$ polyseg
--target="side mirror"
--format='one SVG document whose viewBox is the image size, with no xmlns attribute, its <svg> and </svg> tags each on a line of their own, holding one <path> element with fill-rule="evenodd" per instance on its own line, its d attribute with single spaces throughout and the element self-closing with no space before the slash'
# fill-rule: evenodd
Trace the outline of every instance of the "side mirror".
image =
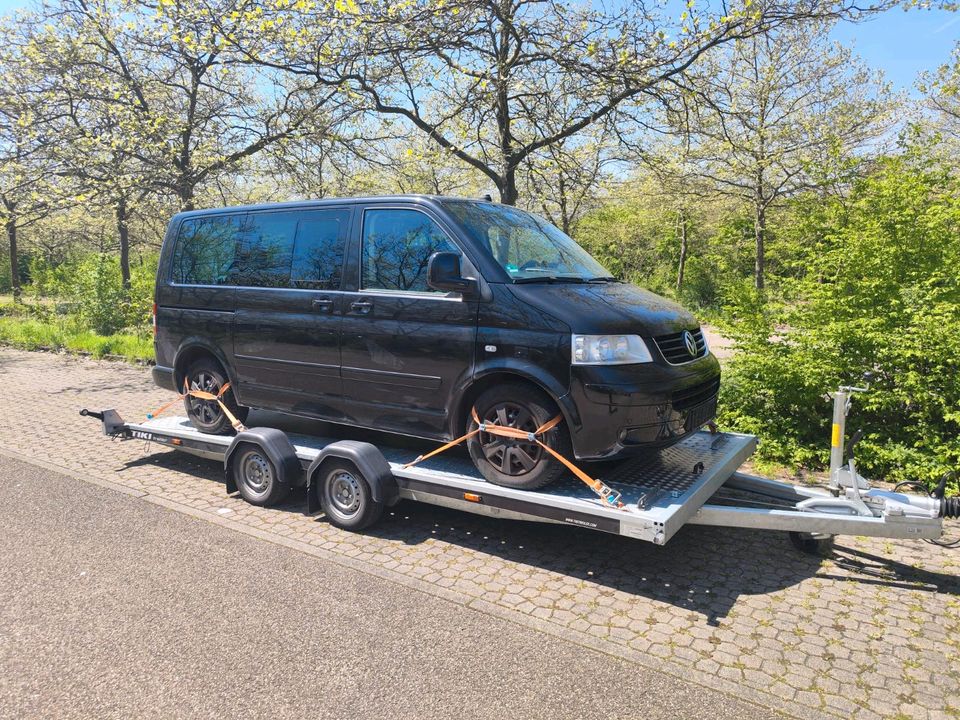
<svg viewBox="0 0 960 720">
<path fill-rule="evenodd" d="M 477 280 L 462 277 L 461 270 L 460 255 L 452 252 L 437 252 L 430 257 L 428 265 L 428 286 L 436 290 L 444 292 L 457 292 L 466 295 L 474 293 L 478 287 Z"/>
</svg>

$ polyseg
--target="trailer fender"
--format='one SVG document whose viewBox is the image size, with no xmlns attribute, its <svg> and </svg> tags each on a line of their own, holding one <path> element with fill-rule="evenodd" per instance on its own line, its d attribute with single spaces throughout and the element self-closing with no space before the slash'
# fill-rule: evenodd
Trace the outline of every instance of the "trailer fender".
<svg viewBox="0 0 960 720">
<path fill-rule="evenodd" d="M 280 483 L 292 486 L 301 486 L 305 483 L 302 468 L 294 447 L 286 433 L 279 429 L 266 427 L 248 428 L 237 434 L 231 442 L 224 457 L 224 467 L 226 478 L 226 488 L 228 495 L 238 491 L 230 467 L 232 457 L 239 446 L 246 443 L 253 444 L 261 448 L 276 469 Z"/>
<path fill-rule="evenodd" d="M 320 510 L 320 503 L 315 490 L 315 483 L 319 482 L 321 466 L 328 460 L 338 458 L 352 462 L 359 470 L 370 487 L 373 500 L 390 506 L 399 501 L 399 489 L 390 467 L 380 450 L 370 443 L 351 440 L 341 440 L 324 447 L 306 471 L 306 479 L 308 490 L 308 512 L 312 514 Z"/>
</svg>

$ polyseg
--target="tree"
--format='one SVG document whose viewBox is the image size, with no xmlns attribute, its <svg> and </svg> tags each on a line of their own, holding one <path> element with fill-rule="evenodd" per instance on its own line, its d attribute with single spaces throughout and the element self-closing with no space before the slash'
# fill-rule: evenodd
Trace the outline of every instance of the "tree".
<svg viewBox="0 0 960 720">
<path fill-rule="evenodd" d="M 160 0 L 156 5 L 148 0 L 66 0 L 48 10 L 49 20 L 64 33 L 77 33 L 83 52 L 71 69 L 78 79 L 73 87 L 87 91 L 75 100 L 86 103 L 94 115 L 120 117 L 119 152 L 142 165 L 143 181 L 156 191 L 173 193 L 182 209 L 194 208 L 198 188 L 278 142 L 296 134 L 309 121 L 315 123 L 320 112 L 335 113 L 340 106 L 333 91 L 316 92 L 312 83 L 288 76 L 278 77 L 248 64 L 217 34 L 213 18 L 228 15 L 236 5 L 230 0 L 223 0 L 212 6 L 181 0 Z"/>
<path fill-rule="evenodd" d="M 942 474 L 960 464 L 960 218 L 960 189 L 953 160 L 948 165 L 936 157 L 927 139 L 874 162 L 843 197 L 799 198 L 788 203 L 801 205 L 800 223 L 816 224 L 816 241 L 802 246 L 795 261 L 804 271 L 784 284 L 789 303 L 758 305 L 752 297 L 735 306 L 727 329 L 738 349 L 725 370 L 727 379 L 721 400 L 722 420 L 735 429 L 761 436 L 759 460 L 823 468 L 828 458 L 829 416 L 820 397 L 825 389 L 858 382 L 867 369 L 877 373 L 870 391 L 857 399 L 857 423 L 865 432 L 857 451 L 857 465 L 866 475 L 894 481 L 921 480 L 932 486 Z"/>
<path fill-rule="evenodd" d="M 843 178 L 851 154 L 863 149 L 885 130 L 891 104 L 888 87 L 881 82 L 879 74 L 866 69 L 848 49 L 827 40 L 830 23 L 790 23 L 774 32 L 740 40 L 710 55 L 693 80 L 696 95 L 683 106 L 684 115 L 674 112 L 674 123 L 692 135 L 691 159 L 703 177 L 712 182 L 716 191 L 746 203 L 753 215 L 755 253 L 754 284 L 759 291 L 764 289 L 769 210 L 778 203 L 801 192 L 818 188 Z"/>
<path fill-rule="evenodd" d="M 50 130 L 55 110 L 44 93 L 45 79 L 33 62 L 18 26 L 29 21 L 30 15 L 22 13 L 0 25 L 0 113 L 0 220 L 3 224 L 9 250 L 10 285 L 16 302 L 21 296 L 19 233 L 48 215 L 57 205 L 58 178 L 57 169 L 51 159 L 53 149 L 60 141 Z"/>
<path fill-rule="evenodd" d="M 920 88 L 926 95 L 927 103 L 934 113 L 937 129 L 954 141 L 960 141 L 960 42 L 954 48 L 950 61 L 942 65 L 934 72 L 921 75 Z"/>
<path fill-rule="evenodd" d="M 598 5 L 565 4 L 541 0 L 333 0 L 327 2 L 246 0 L 221 23 L 221 33 L 255 63 L 342 90 L 380 116 L 398 118 L 459 160 L 489 178 L 506 204 L 518 202 L 518 173 L 531 156 L 568 140 L 608 119 L 626 102 L 661 100 L 674 90 L 682 77 L 707 51 L 728 42 L 752 37 L 793 19 L 855 14 L 855 5 L 844 0 L 737 2 L 716 15 L 698 12 L 691 1 L 679 21 L 645 4 L 627 4 L 611 9 Z"/>
<path fill-rule="evenodd" d="M 94 42 L 90 42 L 89 28 L 84 18 L 65 13 L 58 7 L 20 24 L 24 39 L 24 50 L 43 79 L 43 87 L 38 91 L 54 111 L 45 122 L 44 132 L 59 139 L 50 151 L 56 162 L 57 173 L 65 184 L 73 202 L 95 212 L 105 211 L 110 215 L 119 249 L 119 264 L 124 291 L 130 289 L 130 225 L 135 210 L 149 197 L 157 195 L 157 189 L 151 186 L 151 169 L 142 159 L 158 149 L 149 145 L 157 141 L 145 117 L 130 100 L 128 83 L 118 75 L 102 72 L 111 57 Z"/>
<path fill-rule="evenodd" d="M 526 190 L 527 205 L 543 214 L 552 223 L 569 235 L 580 217 L 599 203 L 598 194 L 606 177 L 605 169 L 617 159 L 611 135 L 601 126 L 594 132 L 577 137 L 566 138 L 544 148 L 536 154 L 527 157 L 522 168 L 521 187 Z"/>
</svg>

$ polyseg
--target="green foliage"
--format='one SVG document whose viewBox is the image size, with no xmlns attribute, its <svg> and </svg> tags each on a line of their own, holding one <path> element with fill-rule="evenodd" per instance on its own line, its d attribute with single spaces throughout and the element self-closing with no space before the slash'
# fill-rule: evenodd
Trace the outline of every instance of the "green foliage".
<svg viewBox="0 0 960 720">
<path fill-rule="evenodd" d="M 848 199 L 822 201 L 820 213 L 798 212 L 795 237 L 806 235 L 806 243 L 787 244 L 786 277 L 781 278 L 781 302 L 766 302 L 743 287 L 728 294 L 729 321 L 726 328 L 738 351 L 729 366 L 721 403 L 725 425 L 761 436 L 760 458 L 792 465 L 822 466 L 828 459 L 829 405 L 820 396 L 840 383 L 857 385 L 865 370 L 879 374 L 870 391 L 856 398 L 849 429 L 862 427 L 866 433 L 858 449 L 858 465 L 869 475 L 893 480 L 918 479 L 933 483 L 944 471 L 960 466 L 960 198 L 960 184 L 945 170 L 922 160 L 913 151 L 878 163 L 872 174 L 855 184 Z"/>
<path fill-rule="evenodd" d="M 118 257 L 103 253 L 79 253 L 64 262 L 54 266 L 37 258 L 30 267 L 34 280 L 32 289 L 38 296 L 56 299 L 60 301 L 52 310 L 58 314 L 75 313 L 84 325 L 103 335 L 109 335 L 126 328 L 142 328 L 149 324 L 154 279 L 156 272 L 157 256 L 152 255 L 131 268 L 131 278 L 129 291 L 123 287 Z"/>
<path fill-rule="evenodd" d="M 153 254 L 131 268 L 131 282 L 128 290 L 123 288 L 118 259 L 107 254 L 77 252 L 59 264 L 52 264 L 35 257 L 30 266 L 32 300 L 19 304 L 0 300 L 0 343 L 27 349 L 50 349 L 89 354 L 95 357 L 120 356 L 132 361 L 150 361 L 153 357 L 152 334 L 150 316 L 157 257 Z"/>
<path fill-rule="evenodd" d="M 45 320 L 1 316 L 0 321 L 0 343 L 28 350 L 64 350 L 75 353 L 88 354 L 94 357 L 117 356 L 130 361 L 147 362 L 153 359 L 152 337 L 146 333 L 120 333 L 104 336 L 79 326 L 75 321 L 65 319 Z"/>
</svg>

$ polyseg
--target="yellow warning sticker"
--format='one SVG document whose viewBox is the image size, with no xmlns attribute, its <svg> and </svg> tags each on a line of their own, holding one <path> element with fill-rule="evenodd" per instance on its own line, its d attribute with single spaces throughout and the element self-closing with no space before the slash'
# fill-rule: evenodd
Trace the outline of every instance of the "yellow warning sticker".
<svg viewBox="0 0 960 720">
<path fill-rule="evenodd" d="M 832 424 L 832 447 L 837 448 L 841 447 L 842 440 L 841 435 L 840 425 L 836 423 Z"/>
</svg>

